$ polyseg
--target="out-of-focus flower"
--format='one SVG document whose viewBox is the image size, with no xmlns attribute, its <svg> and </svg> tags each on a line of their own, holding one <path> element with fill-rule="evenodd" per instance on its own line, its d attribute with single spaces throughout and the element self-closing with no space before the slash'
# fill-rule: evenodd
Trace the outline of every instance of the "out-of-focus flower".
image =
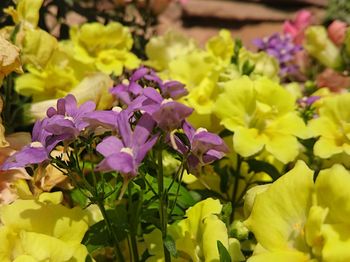
<svg viewBox="0 0 350 262">
<path fill-rule="evenodd" d="M 37 27 L 39 19 L 39 10 L 43 3 L 43 0 L 19 0 L 17 3 L 16 9 L 15 10 L 12 6 L 6 9 L 5 8 L 5 13 L 7 13 L 12 16 L 12 18 L 15 24 L 21 24 L 25 27 L 29 28 L 33 28 Z"/>
<path fill-rule="evenodd" d="M 346 35 L 347 25 L 346 23 L 338 20 L 334 20 L 327 28 L 328 36 L 332 41 L 335 45 L 340 46 L 344 43 Z"/>
<path fill-rule="evenodd" d="M 0 257 L 1 261 L 53 261 L 58 262 L 67 261 L 79 261 L 83 262 L 88 254 L 86 247 L 80 244 L 89 225 L 89 221 L 87 213 L 77 207 L 70 209 L 58 203 L 63 197 L 61 192 L 51 193 L 45 193 L 40 195 L 38 200 L 17 200 L 9 205 L 1 206 L 0 218 L 1 222 L 0 231 L 0 237 L 2 244 L 0 248 Z"/>
<path fill-rule="evenodd" d="M 127 181 L 129 180 L 137 175 L 139 166 L 149 150 L 151 149 L 156 142 L 158 137 L 157 135 L 151 135 L 152 130 L 155 125 L 155 123 L 149 115 L 145 114 L 138 121 L 133 132 L 130 126 L 129 117 L 127 111 L 122 111 L 118 116 L 118 128 L 121 139 L 113 136 L 108 137 L 96 146 L 97 151 L 105 157 L 96 168 L 97 170 L 104 171 L 116 171 L 121 173 Z"/>
<path fill-rule="evenodd" d="M 81 82 L 75 87 L 71 91 L 62 92 L 62 95 L 66 95 L 69 93 L 75 96 L 79 105 L 87 101 L 91 101 L 95 102 L 97 109 L 108 109 L 112 106 L 113 100 L 112 95 L 108 92 L 109 88 L 114 84 L 110 77 L 105 74 L 101 73 L 93 73 L 83 78 Z M 51 99 L 42 101 L 31 103 L 27 112 L 25 112 L 26 116 L 30 121 L 38 119 L 42 119 L 46 116 L 46 112 L 47 108 L 55 106 L 57 102 L 57 99 Z M 21 82 L 21 84 L 26 84 L 26 82 Z"/>
<path fill-rule="evenodd" d="M 92 64 L 88 65 L 80 62 L 71 57 L 69 53 L 67 53 L 64 45 L 60 43 L 59 48 L 55 50 L 50 59 L 44 68 L 39 68 L 33 65 L 27 65 L 28 73 L 22 75 L 15 80 L 15 90 L 22 95 L 28 96 L 32 96 L 33 102 L 37 102 L 51 99 L 64 97 L 66 95 L 74 88 L 86 77 L 91 73 L 96 72 Z"/>
<path fill-rule="evenodd" d="M 333 92 L 343 92 L 348 88 L 350 87 L 350 77 L 348 76 L 343 75 L 340 73 L 330 68 L 326 68 L 324 71 L 317 76 L 316 81 L 318 87 L 321 88 L 325 87 L 330 89 Z"/>
<path fill-rule="evenodd" d="M 297 137 L 304 138 L 309 136 L 304 123 L 295 110 L 295 99 L 280 85 L 266 78 L 261 78 L 255 81 L 250 80 L 247 76 L 226 83 L 224 92 L 219 95 L 216 105 L 215 110 L 216 115 L 221 119 L 221 123 L 229 130 L 234 131 L 233 142 L 234 150 L 239 154 L 245 157 L 251 156 L 260 152 L 264 149 L 275 157 L 281 162 L 286 163 L 293 161 L 298 154 L 300 146 Z"/>
<path fill-rule="evenodd" d="M 320 136 L 314 146 L 314 151 L 315 155 L 324 158 L 328 158 L 340 153 L 344 153 L 350 156 L 350 145 L 349 141 L 350 133 L 350 123 L 349 118 L 350 112 L 349 108 L 350 98 L 350 93 L 343 94 L 324 98 L 321 106 L 319 110 L 319 117 L 310 121 L 309 126 L 315 137 Z"/>
<path fill-rule="evenodd" d="M 254 65 L 254 69 L 250 76 L 252 79 L 256 79 L 262 76 L 264 76 L 270 78 L 270 79 L 275 81 L 279 81 L 279 76 L 278 76 L 280 69 L 278 60 L 274 57 L 270 55 L 269 55 L 265 52 L 252 52 L 244 48 L 241 48 L 239 55 L 240 65 L 240 70 L 242 73 L 244 63 L 249 63 L 250 65 Z M 234 78 L 241 76 L 239 75 Z"/>
<path fill-rule="evenodd" d="M 146 52 L 148 59 L 147 64 L 151 66 L 160 71 L 168 68 L 169 63 L 176 58 L 187 54 L 196 49 L 195 44 L 193 40 L 178 33 L 174 31 L 167 31 L 163 36 L 152 37 L 146 46 Z"/>
<path fill-rule="evenodd" d="M 256 196 L 250 217 L 244 222 L 254 234 L 258 242 L 254 255 L 248 259 L 249 262 L 286 261 L 323 261 L 327 262 L 340 261 L 344 262 L 350 260 L 349 243 L 350 238 L 348 216 L 349 210 L 349 192 L 346 187 L 350 181 L 350 174 L 342 165 L 336 165 L 329 169 L 320 172 L 314 184 L 313 179 L 313 172 L 301 161 L 296 164 L 295 168 L 280 178 L 264 191 Z"/>
<path fill-rule="evenodd" d="M 23 73 L 21 66 L 20 56 L 20 52 L 19 48 L 9 42 L 0 35 L 0 87 L 2 84 L 2 82 L 5 76 L 9 74 L 14 71 L 18 73 Z"/>
<path fill-rule="evenodd" d="M 99 71 L 109 74 L 121 75 L 124 66 L 129 69 L 134 69 L 139 65 L 140 61 L 134 54 L 130 52 L 133 42 L 131 35 L 127 27 L 124 27 L 120 24 L 116 22 L 112 22 L 106 25 L 97 22 L 95 23 L 89 23 L 85 24 L 80 27 L 71 27 L 70 34 L 74 58 L 86 64 L 94 64 Z"/>
<path fill-rule="evenodd" d="M 283 25 L 283 31 L 285 34 L 289 34 L 292 38 L 294 42 L 294 43 L 298 44 L 302 44 L 302 43 L 304 39 L 304 32 L 308 26 L 312 24 L 313 17 L 311 13 L 309 11 L 305 10 L 300 10 L 296 15 L 294 19 L 295 20 L 285 21 Z"/>
<path fill-rule="evenodd" d="M 219 201 L 209 198 L 198 203 L 186 211 L 186 218 L 168 227 L 168 231 L 176 243 L 176 247 L 180 256 L 173 261 L 188 261 L 190 260 L 195 262 L 204 261 L 216 261 L 220 258 L 218 249 L 217 248 L 217 241 L 220 241 L 228 251 L 233 262 L 244 261 L 244 257 L 240 250 L 240 245 L 238 240 L 233 238 L 228 237 L 227 229 L 225 225 L 218 217 L 222 210 L 222 206 Z M 153 256 L 148 261 L 162 261 L 163 256 L 164 257 L 160 242 L 161 236 L 161 232 L 157 229 L 147 235 L 144 236 L 145 241 Z M 158 248 L 152 248 L 152 243 L 158 243 Z"/>
<path fill-rule="evenodd" d="M 296 74 L 298 68 L 293 62 L 295 54 L 302 49 L 302 47 L 293 43 L 290 35 L 282 35 L 275 33 L 271 37 L 264 39 L 257 39 L 253 42 L 258 48 L 259 50 L 267 52 L 270 55 L 274 57 L 279 61 L 280 71 L 280 77 L 286 77 L 290 75 Z"/>
<path fill-rule="evenodd" d="M 334 43 L 328 38 L 326 29 L 322 26 L 310 26 L 305 32 L 306 41 L 304 46 L 310 55 L 316 59 L 321 63 L 326 66 L 335 69 L 339 69 L 342 65 L 342 59 L 341 61 L 340 51 Z"/>
</svg>

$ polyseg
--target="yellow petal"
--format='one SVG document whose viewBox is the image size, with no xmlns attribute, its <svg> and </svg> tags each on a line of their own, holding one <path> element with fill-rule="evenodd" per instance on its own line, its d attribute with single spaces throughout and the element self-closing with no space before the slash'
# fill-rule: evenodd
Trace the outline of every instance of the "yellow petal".
<svg viewBox="0 0 350 262">
<path fill-rule="evenodd" d="M 303 253 L 295 251 L 275 251 L 277 252 L 265 253 L 251 257 L 246 261 L 249 262 L 277 262 L 305 262 L 310 262 L 314 260 L 309 259 L 309 256 Z M 318 262 L 316 261 L 314 261 L 314 262 Z"/>
<path fill-rule="evenodd" d="M 234 150 L 239 154 L 244 157 L 248 157 L 253 155 L 261 151 L 263 148 L 266 142 L 266 137 L 258 133 L 260 132 L 256 129 L 250 128 L 250 129 L 242 127 L 243 128 L 237 128 L 234 134 L 233 139 Z"/>
<path fill-rule="evenodd" d="M 22 52 L 23 62 L 26 63 L 32 63 L 37 67 L 44 68 L 53 54 L 58 45 L 57 39 L 45 31 L 40 29 L 36 29 L 34 30 L 30 30 L 26 31 L 23 42 Z"/>
<path fill-rule="evenodd" d="M 276 181 L 264 192 L 256 196 L 253 208 L 250 217 L 244 222 L 247 226 L 254 234 L 261 245 L 266 249 L 270 251 L 291 250 L 299 249 L 303 250 L 306 244 L 304 238 L 304 226 L 308 211 L 311 205 L 311 196 L 313 188 L 313 172 L 308 168 L 304 162 L 298 161 L 294 168 Z"/>
<path fill-rule="evenodd" d="M 21 63 L 19 53 L 20 52 L 19 48 L 12 44 L 1 36 L 0 37 L 0 85 L 2 82 L 2 78 L 14 71 L 19 73 L 23 72 L 21 67 Z"/>
<path fill-rule="evenodd" d="M 271 134 L 266 143 L 266 150 L 270 153 L 280 161 L 285 164 L 294 160 L 297 156 L 299 152 L 299 144 L 296 137 L 288 134 L 279 134 L 277 130 L 276 133 Z"/>
<path fill-rule="evenodd" d="M 18 13 L 18 18 L 20 22 L 22 21 L 34 28 L 37 27 L 39 19 L 39 10 L 42 4 L 43 4 L 43 0 L 19 0 L 16 9 Z"/>
<path fill-rule="evenodd" d="M 350 193 L 348 186 L 350 183 L 350 172 L 345 169 L 342 165 L 336 164 L 332 168 L 321 171 L 316 180 L 315 186 L 316 190 L 317 202 L 321 207 L 329 209 L 329 213 L 326 220 L 332 223 L 349 223 L 350 211 Z"/>
<path fill-rule="evenodd" d="M 327 262 L 346 262 L 350 261 L 350 228 L 348 223 L 346 224 L 324 225 L 322 229 L 322 233 L 324 238 L 324 245 L 322 251 L 322 261 Z"/>
</svg>

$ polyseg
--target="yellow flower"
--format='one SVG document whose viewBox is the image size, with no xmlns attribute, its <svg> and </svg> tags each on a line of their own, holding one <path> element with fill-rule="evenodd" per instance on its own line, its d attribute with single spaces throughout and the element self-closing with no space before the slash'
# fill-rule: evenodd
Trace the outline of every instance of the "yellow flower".
<svg viewBox="0 0 350 262">
<path fill-rule="evenodd" d="M 15 10 L 12 6 L 4 10 L 6 14 L 7 13 L 12 16 L 12 18 L 15 24 L 20 24 L 21 22 L 24 27 L 32 28 L 36 28 L 38 24 L 39 18 L 39 10 L 43 3 L 43 0 L 18 0 L 17 3 L 16 9 Z"/>
<path fill-rule="evenodd" d="M 350 173 L 342 165 L 336 165 L 329 169 L 320 172 L 314 184 L 313 179 L 313 172 L 301 161 L 296 164 L 295 168 L 276 181 L 265 191 L 256 196 L 251 215 L 245 222 L 246 226 L 253 232 L 259 243 L 253 256 L 248 261 L 260 262 L 275 261 L 312 261 L 335 262 L 350 261 L 350 234 L 348 217 L 350 213 L 350 194 L 347 187 L 350 182 Z"/>
<path fill-rule="evenodd" d="M 176 247 L 179 253 L 179 258 L 173 261 L 192 261 L 196 262 L 203 261 L 213 262 L 219 260 L 219 253 L 217 247 L 217 241 L 219 241 L 225 246 L 229 253 L 233 262 L 240 261 L 244 261 L 244 257 L 240 250 L 240 245 L 238 240 L 228 237 L 227 229 L 224 223 L 216 216 L 221 213 L 222 206 L 219 201 L 209 198 L 198 203 L 186 211 L 186 218 L 168 227 L 169 234 L 171 235 L 176 242 Z M 145 241 L 151 253 L 156 256 L 147 261 L 164 261 L 162 254 L 161 241 L 160 243 L 161 234 L 158 229 L 151 233 L 151 235 L 145 235 Z"/>
<path fill-rule="evenodd" d="M 349 156 L 350 154 L 350 112 L 349 108 L 350 98 L 350 93 L 338 95 L 324 98 L 319 110 L 319 117 L 310 121 L 309 124 L 314 136 L 319 136 L 319 138 L 315 144 L 314 149 L 314 154 L 322 158 L 328 158 L 343 153 Z"/>
<path fill-rule="evenodd" d="M 69 93 L 89 72 L 94 72 L 93 66 L 84 64 L 70 57 L 65 51 L 65 46 L 60 44 L 58 49 L 55 50 L 44 68 L 39 68 L 33 65 L 28 65 L 27 67 L 28 73 L 22 75 L 16 79 L 15 86 L 16 91 L 21 94 L 27 96 L 32 96 L 34 102 L 42 101 L 44 100 L 62 97 Z"/>
<path fill-rule="evenodd" d="M 218 97 L 215 107 L 215 113 L 221 120 L 221 124 L 226 128 L 234 132 L 233 141 L 234 148 L 236 152 L 244 157 L 248 157 L 258 153 L 264 149 L 271 154 L 278 160 L 284 163 L 292 162 L 298 154 L 300 146 L 297 137 L 306 138 L 308 134 L 304 123 L 295 110 L 295 99 L 282 87 L 276 83 L 266 78 L 260 78 L 254 81 L 245 76 L 241 78 L 227 82 L 224 87 L 224 91 Z"/>
<path fill-rule="evenodd" d="M 0 87 L 2 84 L 3 78 L 9 74 L 14 71 L 18 73 L 22 73 L 21 63 L 19 54 L 20 52 L 19 48 L 9 42 L 0 35 Z"/>
<path fill-rule="evenodd" d="M 59 262 L 68 261 L 84 261 L 88 253 L 86 247 L 80 244 L 86 231 L 87 231 L 89 223 L 88 215 L 78 207 L 71 209 L 59 204 L 62 199 L 62 192 L 45 193 L 40 196 L 38 200 L 16 200 L 14 203 L 0 207 L 0 219 L 2 223 L 0 227 L 0 237 L 1 241 L 0 252 L 0 260 L 5 262 L 16 261 L 55 261 Z"/>
<path fill-rule="evenodd" d="M 188 54 L 196 49 L 196 46 L 193 40 L 178 33 L 174 31 L 169 30 L 163 35 L 155 37 L 152 37 L 146 46 L 146 53 L 149 59 L 146 64 L 151 66 L 160 71 L 167 69 L 169 65 L 170 61 L 174 60 L 175 58 L 183 56 Z"/>
<path fill-rule="evenodd" d="M 90 64 L 94 64 L 99 71 L 108 74 L 114 73 L 116 75 L 120 75 L 124 66 L 129 69 L 134 69 L 138 67 L 140 62 L 138 58 L 134 54 L 130 52 L 133 42 L 129 29 L 116 22 L 112 22 L 106 25 L 97 22 L 93 23 L 88 23 L 81 26 L 80 28 L 76 26 L 71 28 L 70 35 L 74 50 L 74 58 L 84 63 Z"/>
</svg>

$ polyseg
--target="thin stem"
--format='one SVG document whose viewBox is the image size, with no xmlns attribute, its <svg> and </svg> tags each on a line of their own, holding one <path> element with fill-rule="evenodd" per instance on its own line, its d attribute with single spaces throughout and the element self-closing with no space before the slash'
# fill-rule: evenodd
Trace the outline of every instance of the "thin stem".
<svg viewBox="0 0 350 262">
<path fill-rule="evenodd" d="M 237 205 L 236 200 L 238 191 L 239 181 L 239 177 L 242 161 L 242 157 L 239 155 L 237 155 L 237 165 L 233 175 L 234 175 L 234 179 L 235 179 L 234 183 L 234 187 L 231 200 L 232 210 L 230 217 L 231 223 L 234 219 L 234 215 L 236 206 Z"/>
<path fill-rule="evenodd" d="M 167 219 L 168 221 L 167 212 L 167 194 L 165 194 L 164 189 L 164 180 L 163 167 L 163 163 L 162 148 L 159 148 L 158 153 L 158 186 L 159 206 L 160 224 L 162 233 L 163 247 L 165 262 L 170 262 L 171 258 L 169 250 L 166 248 L 165 243 L 166 238 L 167 234 Z"/>
<path fill-rule="evenodd" d="M 114 243 L 117 255 L 118 260 L 117 261 L 123 262 L 125 261 L 122 253 L 118 243 L 119 243 L 119 240 L 114 230 L 107 214 L 104 206 L 103 201 L 99 200 L 98 199 L 97 204 L 98 206 L 104 219 L 106 225 L 110 235 Z"/>
<path fill-rule="evenodd" d="M 135 216 L 133 216 L 134 210 L 133 202 L 132 197 L 131 183 L 129 183 L 128 188 L 128 197 L 129 211 L 130 231 L 130 239 L 132 251 L 133 261 L 138 262 L 139 258 L 138 250 L 137 245 L 137 236 L 136 234 L 138 221 L 138 217 L 137 210 Z"/>
</svg>

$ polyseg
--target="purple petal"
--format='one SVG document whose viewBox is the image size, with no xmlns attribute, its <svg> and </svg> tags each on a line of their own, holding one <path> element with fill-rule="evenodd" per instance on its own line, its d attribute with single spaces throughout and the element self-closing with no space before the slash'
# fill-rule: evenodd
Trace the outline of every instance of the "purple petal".
<svg viewBox="0 0 350 262">
<path fill-rule="evenodd" d="M 174 99 L 178 99 L 188 94 L 188 92 L 184 87 L 186 86 L 181 83 L 177 81 L 169 81 L 162 85 L 161 86 L 162 93 L 164 97 L 168 97 Z"/>
<path fill-rule="evenodd" d="M 141 162 L 144 158 L 147 153 L 154 145 L 156 143 L 159 136 L 160 135 L 154 135 L 144 144 L 139 147 L 136 151 L 135 162 L 138 164 L 142 163 Z"/>
<path fill-rule="evenodd" d="M 117 117 L 119 113 L 119 112 L 111 110 L 99 110 L 97 111 L 89 112 L 82 117 L 82 120 L 89 124 L 90 129 L 91 128 L 95 128 L 99 126 L 106 127 L 104 128 L 116 129 L 117 127 Z"/>
<path fill-rule="evenodd" d="M 118 118 L 117 120 L 119 133 L 126 147 L 131 147 L 132 145 L 132 131 L 130 126 L 128 113 L 125 111 L 123 111 L 119 113 Z"/>
<path fill-rule="evenodd" d="M 146 141 L 151 133 L 155 125 L 155 122 L 150 115 L 146 114 L 144 114 L 139 120 L 135 128 L 133 135 L 133 143 L 132 147 L 139 146 L 143 145 Z"/>
<path fill-rule="evenodd" d="M 97 171 L 117 171 L 123 174 L 130 174 L 134 176 L 136 176 L 136 172 L 137 168 L 134 162 L 134 161 L 133 157 L 129 154 L 124 152 L 118 152 L 120 153 L 112 154 L 110 155 L 100 162 L 99 164 L 96 168 Z"/>
<path fill-rule="evenodd" d="M 149 71 L 149 69 L 145 67 L 141 67 L 135 71 L 130 78 L 131 83 L 132 82 L 135 82 L 140 79 L 144 77 Z"/>
<path fill-rule="evenodd" d="M 116 137 L 112 136 L 105 138 L 102 142 L 97 145 L 96 150 L 101 154 L 106 157 L 113 154 L 119 153 L 120 151 L 124 146 L 121 140 Z"/>
<path fill-rule="evenodd" d="M 36 147 L 26 146 L 20 151 L 9 157 L 1 167 L 1 170 L 6 170 L 14 168 L 22 168 L 28 165 L 33 164 L 37 164 L 42 162 L 48 159 L 48 153 L 44 147 Z"/>
</svg>

